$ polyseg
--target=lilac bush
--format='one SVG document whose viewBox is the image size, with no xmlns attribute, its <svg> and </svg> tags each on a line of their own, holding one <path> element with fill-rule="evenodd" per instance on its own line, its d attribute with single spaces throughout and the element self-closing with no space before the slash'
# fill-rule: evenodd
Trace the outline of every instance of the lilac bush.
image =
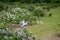
<svg viewBox="0 0 60 40">
<path fill-rule="evenodd" d="M 18 31 L 13 32 L 11 29 L 7 28 L 3 29 L 5 28 L 0 28 L 0 40 L 33 40 L 32 37 L 31 33 L 28 32 L 25 28 L 21 29 Z"/>
</svg>

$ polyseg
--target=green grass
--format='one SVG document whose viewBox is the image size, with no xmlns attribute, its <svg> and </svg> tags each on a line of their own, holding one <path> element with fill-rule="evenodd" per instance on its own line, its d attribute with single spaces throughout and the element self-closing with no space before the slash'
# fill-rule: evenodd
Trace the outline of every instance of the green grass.
<svg viewBox="0 0 60 40">
<path fill-rule="evenodd" d="M 36 40 L 44 40 L 44 36 L 45 37 L 50 34 L 57 32 L 60 32 L 60 25 L 57 24 L 60 23 L 60 8 L 54 8 L 56 9 L 52 9 L 48 12 L 47 11 L 47 15 L 49 13 L 52 13 L 52 16 L 50 17 L 42 17 L 41 20 L 45 23 L 41 24 L 37 24 L 32 26 L 27 27 L 27 29 L 29 32 L 33 32 L 31 33 L 36 36 Z"/>
</svg>

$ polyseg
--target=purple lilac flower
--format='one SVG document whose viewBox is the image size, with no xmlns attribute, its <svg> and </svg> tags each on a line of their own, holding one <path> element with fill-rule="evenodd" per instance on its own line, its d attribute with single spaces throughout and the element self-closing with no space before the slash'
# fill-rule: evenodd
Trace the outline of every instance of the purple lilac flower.
<svg viewBox="0 0 60 40">
<path fill-rule="evenodd" d="M 22 35 L 22 32 L 18 32 L 18 35 Z"/>
<path fill-rule="evenodd" d="M 2 29 L 0 29 L 0 34 L 2 31 Z"/>
<path fill-rule="evenodd" d="M 2 33 L 6 33 L 6 32 L 3 28 Z"/>
</svg>

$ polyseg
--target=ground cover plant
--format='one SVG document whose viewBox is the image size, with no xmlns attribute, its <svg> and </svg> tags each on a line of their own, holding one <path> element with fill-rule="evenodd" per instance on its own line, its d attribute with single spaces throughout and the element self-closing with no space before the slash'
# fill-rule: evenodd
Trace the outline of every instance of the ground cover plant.
<svg viewBox="0 0 60 40">
<path fill-rule="evenodd" d="M 0 40 L 34 40 L 31 34 L 31 33 L 28 32 L 25 28 L 17 30 L 14 31 L 14 32 L 10 29 L 8 27 L 6 28 L 0 28 Z"/>
</svg>

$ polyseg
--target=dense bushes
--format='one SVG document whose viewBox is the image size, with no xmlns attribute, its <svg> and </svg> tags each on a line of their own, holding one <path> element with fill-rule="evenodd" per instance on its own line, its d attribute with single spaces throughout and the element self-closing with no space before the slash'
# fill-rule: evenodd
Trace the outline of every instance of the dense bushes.
<svg viewBox="0 0 60 40">
<path fill-rule="evenodd" d="M 21 6 L 23 5 L 19 6 L 18 5 L 16 6 L 15 4 L 15 8 L 13 5 L 8 6 L 7 4 L 8 9 L 7 7 L 7 12 L 6 9 L 2 10 L 1 15 L 0 13 L 1 19 L 0 17 L 1 22 L 10 23 L 11 22 L 12 23 L 16 23 L 22 20 L 34 21 L 38 20 L 38 17 L 40 17 L 40 12 L 41 14 L 43 10 L 38 11 L 40 10 L 35 10 L 35 6 L 32 4 L 28 5 L 25 5 Z M 13 6 L 13 7 L 12 8 L 12 6 Z"/>
<path fill-rule="evenodd" d="M 8 27 L 6 28 L 0 28 L 0 40 L 34 40 L 31 38 L 33 38 L 31 34 L 31 33 L 28 32 L 25 28 L 23 29 L 15 30 L 14 32 L 10 29 Z"/>
<path fill-rule="evenodd" d="M 45 16 L 46 13 L 45 13 L 45 9 L 47 9 L 48 12 L 50 9 L 60 5 L 59 4 L 56 4 L 56 3 L 54 4 L 54 3 L 53 4 L 52 3 L 50 4 L 48 3 L 48 4 L 46 3 L 45 5 L 44 3 L 39 4 L 37 3 L 37 4 L 20 4 L 16 2 L 18 4 L 12 3 L 11 4 L 9 3 L 8 4 L 6 3 L 5 5 L 4 3 L 0 3 L 1 5 L 0 7 L 1 7 L 1 12 L 0 12 L 0 21 L 1 23 L 19 23 L 19 21 L 21 21 L 21 20 L 27 20 L 31 22 L 33 21 L 39 20 L 39 18 Z M 37 4 L 38 4 L 38 5 Z M 55 4 L 56 4 L 56 5 Z M 55 6 L 54 5 L 55 5 Z M 39 7 L 38 7 L 39 6 Z"/>
<path fill-rule="evenodd" d="M 14 32 L 8 28 L 6 28 L 8 23 L 15 23 L 19 22 L 24 19 L 25 20 L 31 21 L 32 20 L 38 20 L 35 18 L 37 17 L 32 15 L 33 13 L 27 9 L 25 9 L 18 7 L 14 7 L 10 8 L 10 6 L 7 10 L 3 9 L 5 10 L 0 11 L 0 40 L 24 40 L 22 39 L 29 40 L 33 40 L 33 38 L 29 32 L 25 29 L 24 28 L 18 31 L 15 30 Z"/>
<path fill-rule="evenodd" d="M 16 2 L 27 3 L 60 3 L 60 1 L 58 0 L 0 0 L 2 2 Z"/>
<path fill-rule="evenodd" d="M 48 11 L 51 7 L 52 8 L 60 6 L 60 3 L 39 3 L 31 4 L 23 3 L 23 4 L 20 2 L 12 2 L 14 3 L 10 2 L 4 2 L 6 3 L 0 2 L 0 10 L 7 10 L 12 4 L 12 7 L 14 7 L 18 6 L 22 8 L 25 8 L 29 10 L 34 10 L 35 8 L 33 7 L 38 6 L 45 6 L 47 9 Z"/>
<path fill-rule="evenodd" d="M 24 20 L 29 20 L 29 21 L 32 21 L 33 20 L 35 21 L 38 20 L 38 18 L 39 18 L 45 15 L 45 11 L 44 10 L 47 9 L 47 11 L 49 11 L 51 7 L 52 8 L 54 6 L 54 4 L 51 4 L 49 5 L 49 4 L 45 4 L 45 7 L 44 4 L 41 4 L 41 6 L 39 5 L 38 6 L 40 6 L 40 8 L 37 8 L 37 5 L 34 5 L 34 4 L 21 4 L 21 5 L 18 4 L 17 6 L 16 4 L 13 4 L 12 5 L 8 3 L 8 4 L 5 4 L 5 7 L 3 3 L 1 5 L 0 7 L 1 7 L 1 10 L 2 11 L 0 15 L 1 15 L 1 18 L 0 18 L 2 20 L 3 23 L 4 21 L 6 22 L 9 23 L 9 22 L 15 23 L 18 22 L 24 19 Z M 42 6 L 44 6 L 43 9 Z M 58 5 L 58 4 L 57 4 Z M 37 10 L 36 10 L 37 9 Z M 3 11 L 4 10 L 4 11 Z"/>
</svg>

